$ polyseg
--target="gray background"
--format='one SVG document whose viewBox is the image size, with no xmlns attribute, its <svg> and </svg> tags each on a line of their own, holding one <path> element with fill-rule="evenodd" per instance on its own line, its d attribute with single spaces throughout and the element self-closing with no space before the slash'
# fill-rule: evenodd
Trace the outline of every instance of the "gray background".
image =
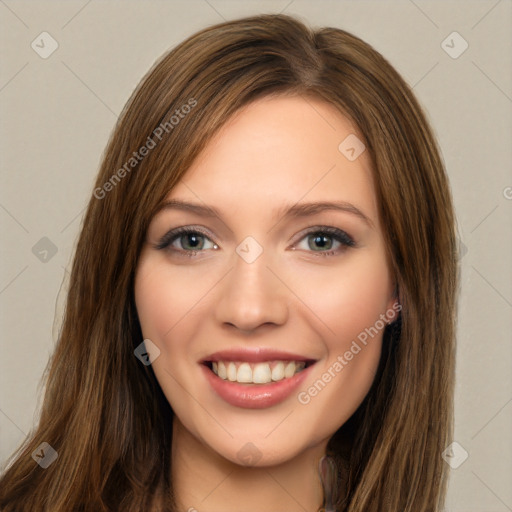
<svg viewBox="0 0 512 512">
<path fill-rule="evenodd" d="M 294 13 L 313 26 L 337 26 L 360 36 L 384 55 L 408 81 L 426 110 L 438 136 L 451 183 L 457 213 L 461 252 L 462 289 L 459 309 L 455 439 L 470 456 L 456 469 L 452 469 L 447 512 L 512 512 L 512 347 L 511 342 L 512 304 L 512 177 L 511 172 L 512 152 L 511 1 L 315 1 L 309 0 L 255 1 L 213 0 L 175 1 L 56 1 L 37 2 L 0 0 L 3 61 L 0 79 L 2 185 L 0 195 L 1 248 L 0 295 L 2 342 L 0 364 L 0 465 L 31 429 L 39 412 L 42 373 L 54 345 L 65 296 L 68 269 L 83 214 L 106 142 L 118 115 L 139 80 L 161 54 L 197 30 L 223 20 L 263 12 Z M 39 36 L 46 30 L 58 44 L 58 49 L 44 60 L 31 46 L 32 41 L 40 53 L 51 49 L 49 36 Z M 454 461 L 461 463 L 463 451 L 454 449 Z M 465 40 L 469 46 L 461 55 Z"/>
</svg>

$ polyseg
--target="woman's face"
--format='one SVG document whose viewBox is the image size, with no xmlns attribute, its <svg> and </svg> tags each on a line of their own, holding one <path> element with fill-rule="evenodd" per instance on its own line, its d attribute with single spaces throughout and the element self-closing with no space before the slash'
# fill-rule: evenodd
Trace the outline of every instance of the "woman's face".
<svg viewBox="0 0 512 512">
<path fill-rule="evenodd" d="M 178 185 L 168 195 L 169 204 L 153 217 L 137 270 L 135 286 L 136 305 L 144 337 L 161 350 L 151 366 L 174 412 L 181 432 L 225 458 L 239 464 L 272 465 L 291 459 L 306 450 L 322 444 L 353 414 L 369 390 L 379 362 L 385 316 L 391 321 L 395 313 L 394 282 L 388 267 L 368 155 L 356 135 L 358 130 L 331 105 L 318 100 L 296 97 L 268 97 L 250 104 L 231 119 L 209 144 Z M 173 231 L 186 226 L 188 233 Z"/>
</svg>

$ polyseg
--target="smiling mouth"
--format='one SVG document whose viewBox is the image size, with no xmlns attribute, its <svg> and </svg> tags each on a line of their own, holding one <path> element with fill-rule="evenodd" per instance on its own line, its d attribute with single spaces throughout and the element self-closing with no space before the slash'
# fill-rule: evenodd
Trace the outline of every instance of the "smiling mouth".
<svg viewBox="0 0 512 512">
<path fill-rule="evenodd" d="M 315 360 L 300 361 L 288 360 L 290 361 L 276 360 L 255 363 L 251 362 L 237 361 L 223 361 L 204 361 L 203 364 L 209 368 L 214 374 L 225 381 L 235 382 L 243 384 L 266 384 L 280 381 L 291 378 L 316 362 Z"/>
</svg>

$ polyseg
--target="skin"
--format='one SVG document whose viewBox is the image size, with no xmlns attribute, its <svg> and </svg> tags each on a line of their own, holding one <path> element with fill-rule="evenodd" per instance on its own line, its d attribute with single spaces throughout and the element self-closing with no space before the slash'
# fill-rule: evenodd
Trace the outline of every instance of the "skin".
<svg viewBox="0 0 512 512">
<path fill-rule="evenodd" d="M 376 335 L 306 404 L 299 402 L 296 392 L 278 405 L 262 409 L 246 409 L 227 404 L 210 387 L 198 362 L 214 352 L 235 347 L 256 346 L 294 352 L 317 360 L 300 392 L 309 389 L 348 349 L 360 333 L 372 325 L 395 304 L 394 279 L 389 271 L 367 151 L 351 162 L 338 149 L 339 144 L 358 129 L 331 105 L 317 99 L 283 96 L 262 98 L 242 109 L 221 129 L 168 197 L 212 206 L 220 210 L 220 219 L 177 209 L 163 209 L 152 220 L 137 269 L 135 285 L 136 304 L 144 338 L 149 338 L 161 351 L 153 363 L 155 375 L 176 414 L 173 427 L 172 469 L 180 509 L 196 508 L 198 512 L 317 511 L 324 499 L 317 468 L 330 437 L 355 412 L 373 383 L 381 352 L 382 330 Z M 287 205 L 314 201 L 347 201 L 359 209 L 369 222 L 350 212 L 326 210 L 304 218 L 286 218 L 273 211 Z M 210 235 L 194 240 L 178 236 L 166 250 L 154 248 L 164 234 L 179 226 L 200 227 Z M 330 235 L 318 242 L 318 229 L 306 234 L 306 228 L 330 226 L 346 231 L 357 245 L 347 248 Z M 249 264 L 234 250 L 249 235 L 264 249 L 261 255 Z M 246 467 L 236 454 L 249 442 L 253 445 L 255 465 Z M 185 254 L 194 243 L 200 248 L 191 258 Z"/>
</svg>

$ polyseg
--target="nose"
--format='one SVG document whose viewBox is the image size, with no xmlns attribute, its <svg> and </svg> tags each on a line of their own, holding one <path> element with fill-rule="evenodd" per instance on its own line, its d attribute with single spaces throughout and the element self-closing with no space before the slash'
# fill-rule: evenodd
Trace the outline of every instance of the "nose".
<svg viewBox="0 0 512 512">
<path fill-rule="evenodd" d="M 253 333 L 258 327 L 266 324 L 283 325 L 289 316 L 288 306 L 291 293 L 277 276 L 279 273 L 273 268 L 269 268 L 265 252 L 254 261 L 249 263 L 235 253 L 233 267 L 222 281 L 215 312 L 216 319 L 219 324 L 232 326 L 245 333 Z"/>
</svg>

